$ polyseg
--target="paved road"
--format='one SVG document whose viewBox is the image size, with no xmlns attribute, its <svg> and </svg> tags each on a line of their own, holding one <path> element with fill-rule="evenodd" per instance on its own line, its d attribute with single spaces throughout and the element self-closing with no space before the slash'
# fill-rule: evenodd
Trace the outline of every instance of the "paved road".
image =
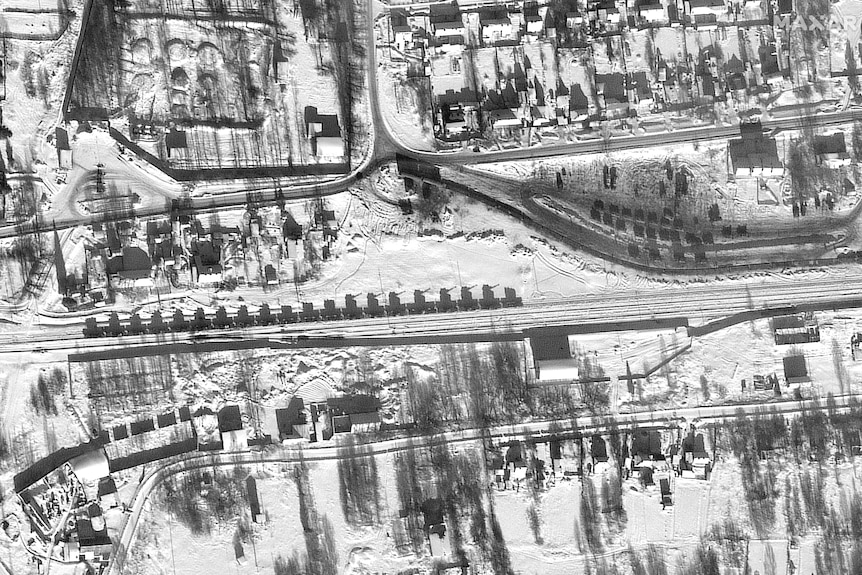
<svg viewBox="0 0 862 575">
<path fill-rule="evenodd" d="M 531 436 L 535 438 L 548 434 L 552 422 L 555 435 L 562 436 L 576 431 L 582 434 L 606 431 L 614 425 L 620 428 L 666 428 L 691 423 L 701 424 L 735 418 L 742 414 L 750 416 L 765 413 L 779 413 L 790 414 L 824 407 L 819 401 L 784 401 L 763 406 L 759 405 L 724 406 L 653 411 L 627 415 L 582 417 L 575 421 L 569 420 L 550 421 L 501 426 L 488 429 L 470 429 L 422 437 L 394 439 L 367 444 L 361 456 L 376 455 L 435 445 L 455 445 L 461 443 L 488 440 L 499 442 Z M 202 454 L 195 453 L 169 463 L 158 463 L 146 470 L 146 476 L 138 487 L 129 506 L 130 511 L 122 528 L 117 553 L 106 571 L 106 575 L 121 573 L 124 550 L 129 549 L 148 498 L 161 481 L 174 474 L 193 469 L 235 465 L 251 465 L 263 462 L 292 463 L 328 460 L 344 458 L 338 447 L 322 443 L 292 447 L 277 446 L 260 453 L 243 452 Z M 839 411 L 844 410 L 857 399 L 852 396 L 836 397 L 835 406 Z"/>
<path fill-rule="evenodd" d="M 606 142 L 601 138 L 571 143 L 478 153 L 461 151 L 445 153 L 436 153 L 413 150 L 398 141 L 390 134 L 390 138 L 399 147 L 399 151 L 418 159 L 437 164 L 474 164 L 580 154 L 595 153 L 652 147 L 737 137 L 739 133 L 739 126 L 724 126 L 720 127 L 708 126 L 668 132 L 633 136 L 616 136 Z M 804 121 L 806 125 L 822 128 L 844 124 L 857 120 L 862 120 L 862 110 L 848 110 L 839 112 L 819 114 L 812 119 Z M 768 130 L 782 130 L 797 129 L 802 126 L 803 120 L 799 118 L 783 118 L 763 121 L 763 127 Z"/>
</svg>

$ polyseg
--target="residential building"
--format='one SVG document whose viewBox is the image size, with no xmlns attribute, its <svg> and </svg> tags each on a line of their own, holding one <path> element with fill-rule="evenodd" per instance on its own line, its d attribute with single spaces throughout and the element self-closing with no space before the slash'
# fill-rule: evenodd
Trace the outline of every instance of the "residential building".
<svg viewBox="0 0 862 575">
<path fill-rule="evenodd" d="M 392 8 L 390 11 L 390 24 L 392 32 L 392 42 L 399 51 L 404 52 L 412 47 L 414 35 L 414 31 L 410 23 L 408 12 L 400 8 Z"/>
<path fill-rule="evenodd" d="M 798 315 L 783 316 L 775 317 L 772 321 L 772 328 L 776 345 L 797 344 L 821 341 L 820 340 L 819 324 L 812 318 L 808 318 L 804 315 Z"/>
<path fill-rule="evenodd" d="M 799 354 L 783 357 L 783 365 L 785 378 L 788 383 L 797 383 L 809 381 L 809 374 L 806 360 L 804 355 Z"/>
<path fill-rule="evenodd" d="M 308 438 L 309 434 L 308 415 L 306 411 L 303 399 L 301 397 L 294 396 L 285 408 L 276 409 L 276 421 L 280 439 L 282 440 L 293 437 Z"/>
<path fill-rule="evenodd" d="M 221 438 L 222 446 L 225 451 L 239 451 L 248 449 L 248 443 L 247 434 L 243 426 L 241 412 L 238 405 L 229 405 L 219 410 L 217 415 L 218 423 L 218 428 Z"/>
<path fill-rule="evenodd" d="M 628 98 L 625 87 L 625 76 L 620 73 L 613 73 L 609 74 L 595 74 L 596 88 L 601 101 L 601 108 L 608 117 L 618 117 L 625 114 L 628 108 Z"/>
<path fill-rule="evenodd" d="M 646 72 L 642 71 L 628 74 L 626 81 L 628 102 L 635 106 L 640 110 L 646 112 L 653 106 L 653 95 L 650 81 Z"/>
<path fill-rule="evenodd" d="M 737 177 L 778 177 L 783 175 L 784 171 L 783 163 L 779 157 L 775 138 L 766 136 L 759 121 L 741 124 L 740 128 L 741 138 L 729 141 L 728 148 L 733 175 Z"/>
<path fill-rule="evenodd" d="M 523 11 L 523 16 L 525 24 L 526 32 L 529 36 L 537 37 L 542 34 L 545 29 L 545 13 L 547 9 L 543 7 L 541 8 L 535 3 L 529 3 L 524 6 Z"/>
<path fill-rule="evenodd" d="M 283 86 L 287 84 L 290 74 L 289 58 L 282 47 L 281 42 L 277 41 L 273 45 L 273 71 L 277 83 Z"/>
<path fill-rule="evenodd" d="M 486 46 L 492 46 L 500 42 L 513 40 L 514 33 L 514 29 L 508 13 L 505 9 L 495 9 L 493 10 L 483 10 L 480 14 L 479 19 L 483 44 Z"/>
<path fill-rule="evenodd" d="M 307 132 L 306 136 L 312 141 L 313 154 L 318 157 L 339 158 L 344 156 L 344 144 L 337 114 L 325 115 L 319 114 L 317 108 L 309 105 L 305 109 L 305 119 Z"/>
<path fill-rule="evenodd" d="M 466 31 L 460 10 L 455 2 L 448 4 L 431 4 L 429 18 L 429 23 L 432 34 L 437 41 L 442 44 L 463 44 Z"/>
<path fill-rule="evenodd" d="M 579 379 L 577 359 L 572 357 L 568 336 L 564 335 L 530 337 L 528 341 L 533 357 L 534 368 L 537 380 L 542 381 L 569 380 L 574 381 Z"/>
<path fill-rule="evenodd" d="M 727 7 L 725 4 L 724 0 L 684 0 L 689 14 L 694 19 L 698 16 L 713 16 L 718 17 L 727 13 Z"/>
<path fill-rule="evenodd" d="M 69 141 L 68 133 L 65 128 L 57 127 L 55 131 L 55 142 L 57 151 L 59 168 L 64 169 L 71 169 L 72 165 L 72 153 Z"/>
<path fill-rule="evenodd" d="M 365 395 L 354 395 L 327 399 L 326 406 L 332 419 L 334 432 L 374 432 L 380 429 L 381 420 L 379 415 L 380 401 L 376 397 Z"/>
<path fill-rule="evenodd" d="M 845 135 L 841 132 L 837 132 L 829 135 L 822 135 L 815 136 L 813 147 L 817 162 L 825 165 L 831 168 L 836 169 L 849 164 L 851 160 L 849 153 L 847 152 Z"/>
<path fill-rule="evenodd" d="M 648 23 L 659 23 L 667 20 L 667 13 L 661 2 L 655 1 L 647 1 L 639 4 L 637 8 L 638 15 Z"/>
</svg>

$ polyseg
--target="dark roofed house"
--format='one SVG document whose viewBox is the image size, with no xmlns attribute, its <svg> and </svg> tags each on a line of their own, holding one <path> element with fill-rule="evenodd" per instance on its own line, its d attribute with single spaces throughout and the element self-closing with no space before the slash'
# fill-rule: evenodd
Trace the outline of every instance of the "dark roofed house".
<svg viewBox="0 0 862 575">
<path fill-rule="evenodd" d="M 662 455 L 661 444 L 661 434 L 657 431 L 650 431 L 642 430 L 635 433 L 632 439 L 632 446 L 631 451 L 633 455 L 637 455 L 644 459 L 648 459 L 650 456 L 657 457 Z"/>
<path fill-rule="evenodd" d="M 227 451 L 236 451 L 248 449 L 248 438 L 243 426 L 241 411 L 238 405 L 228 405 L 218 411 L 217 416 L 219 430 L 223 447 Z"/>
<path fill-rule="evenodd" d="M 611 112 L 627 108 L 628 104 L 628 100 L 625 87 L 625 76 L 620 73 L 613 73 L 609 74 L 596 74 L 595 79 L 596 87 L 598 94 L 602 97 L 604 110 Z"/>
<path fill-rule="evenodd" d="M 439 498 L 432 498 L 427 500 L 420 505 L 420 509 L 423 514 L 424 520 L 424 527 L 426 530 L 434 526 L 444 524 L 444 508 L 442 502 Z"/>
<path fill-rule="evenodd" d="M 638 72 L 629 73 L 626 79 L 627 87 L 629 94 L 629 101 L 633 104 L 638 104 L 642 103 L 647 105 L 651 104 L 653 99 L 651 85 L 646 73 L 643 70 Z"/>
<path fill-rule="evenodd" d="M 825 164 L 831 168 L 837 168 L 850 162 L 850 156 L 847 151 L 845 136 L 843 132 L 837 132 L 830 135 L 817 135 L 812 146 L 818 162 Z"/>
<path fill-rule="evenodd" d="M 770 43 L 759 47 L 759 59 L 761 66 L 761 73 L 765 80 L 769 81 L 781 79 L 783 75 L 779 65 L 776 47 L 774 43 Z"/>
<path fill-rule="evenodd" d="M 788 383 L 794 383 L 808 381 L 808 375 L 807 364 L 804 355 L 794 355 L 792 356 L 784 357 L 783 362 L 785 377 Z"/>
<path fill-rule="evenodd" d="M 186 149 L 188 146 L 187 139 L 187 135 L 185 131 L 176 130 L 176 127 L 172 127 L 166 135 L 165 141 L 168 159 L 170 158 L 172 149 Z"/>
<path fill-rule="evenodd" d="M 340 415 L 332 417 L 332 428 L 334 433 L 349 433 L 352 429 L 351 416 L 347 415 Z"/>
<path fill-rule="evenodd" d="M 311 139 L 315 156 L 333 157 L 344 156 L 344 146 L 342 134 L 337 115 L 333 114 L 329 115 L 319 114 L 317 108 L 312 106 L 307 106 L 304 111 L 305 120 L 307 132 L 306 136 Z"/>
<path fill-rule="evenodd" d="M 285 239 L 294 240 L 301 239 L 303 233 L 301 225 L 297 223 L 290 212 L 286 212 L 283 227 L 283 234 Z"/>
<path fill-rule="evenodd" d="M 569 94 L 569 108 L 571 112 L 575 112 L 576 116 L 583 116 L 589 114 L 589 101 L 580 84 L 575 83 L 571 86 Z"/>
<path fill-rule="evenodd" d="M 429 22 L 432 34 L 438 43 L 453 45 L 463 44 L 465 29 L 461 13 L 457 3 L 453 2 L 449 3 L 434 3 L 429 6 Z"/>
<path fill-rule="evenodd" d="M 596 463 L 608 462 L 607 447 L 605 440 L 600 435 L 593 435 L 591 442 L 591 456 Z"/>
<path fill-rule="evenodd" d="M 55 131 L 56 148 L 57 150 L 59 167 L 65 169 L 70 169 L 72 166 L 72 159 L 71 148 L 69 142 L 68 132 L 63 128 L 57 127 Z"/>
<path fill-rule="evenodd" d="M 228 405 L 218 411 L 217 415 L 218 421 L 218 427 L 220 432 L 228 432 L 242 430 L 243 428 L 242 418 L 240 409 L 238 405 Z"/>
<path fill-rule="evenodd" d="M 408 12 L 402 8 L 392 8 L 390 11 L 390 23 L 393 33 L 404 32 L 410 32 L 411 30 L 408 17 Z"/>
<path fill-rule="evenodd" d="M 772 323 L 772 327 L 776 345 L 797 344 L 821 341 L 820 338 L 819 326 L 815 319 L 808 320 L 802 315 L 791 315 L 789 316 L 781 316 L 773 318 Z"/>
<path fill-rule="evenodd" d="M 537 380 L 578 380 L 578 366 L 577 359 L 572 358 L 568 336 L 564 335 L 530 337 L 530 346 L 533 354 L 534 364 Z"/>
<path fill-rule="evenodd" d="M 284 439 L 290 437 L 307 437 L 308 433 L 307 417 L 304 408 L 304 400 L 300 397 L 292 397 L 286 408 L 276 409 L 276 421 L 280 439 Z"/>
<path fill-rule="evenodd" d="M 378 411 L 380 407 L 380 402 L 378 398 L 366 395 L 355 395 L 332 398 L 327 399 L 327 407 L 332 417 L 333 425 L 336 432 L 345 432 L 349 431 L 360 432 L 373 432 L 379 429 L 381 421 Z"/>
<path fill-rule="evenodd" d="M 376 412 L 380 407 L 380 400 L 374 396 L 364 395 L 354 395 L 348 396 L 336 397 L 327 399 L 327 407 L 336 415 L 350 415 L 360 413 Z"/>
<path fill-rule="evenodd" d="M 764 133 L 760 121 L 740 124 L 741 138 L 728 141 L 728 148 L 733 172 L 737 177 L 752 176 L 781 176 L 784 172 L 783 163 L 779 157 L 775 138 L 767 137 Z"/>
<path fill-rule="evenodd" d="M 147 419 L 135 421 L 130 424 L 131 435 L 138 435 L 149 432 L 155 430 L 155 426 L 154 422 L 151 417 Z"/>
<path fill-rule="evenodd" d="M 538 360 L 563 359 L 571 358 L 571 350 L 568 335 L 553 335 L 551 336 L 533 337 L 530 341 L 534 359 Z"/>
<path fill-rule="evenodd" d="M 727 61 L 724 66 L 726 74 L 730 74 L 745 73 L 745 65 L 739 58 L 735 53 Z"/>
<path fill-rule="evenodd" d="M 286 84 L 290 73 L 289 66 L 289 59 L 280 42 L 277 41 L 273 43 L 272 63 L 273 61 L 273 72 L 277 81 L 281 84 Z"/>
<path fill-rule="evenodd" d="M 263 517 L 256 480 L 255 476 L 249 475 L 246 479 L 246 491 L 252 518 L 255 523 L 262 523 L 265 518 Z"/>
<path fill-rule="evenodd" d="M 144 280 L 150 277 L 152 269 L 152 261 L 146 251 L 137 247 L 124 247 L 121 252 L 121 256 L 113 258 L 109 261 L 109 269 L 114 271 L 121 279 L 138 280 Z"/>
</svg>

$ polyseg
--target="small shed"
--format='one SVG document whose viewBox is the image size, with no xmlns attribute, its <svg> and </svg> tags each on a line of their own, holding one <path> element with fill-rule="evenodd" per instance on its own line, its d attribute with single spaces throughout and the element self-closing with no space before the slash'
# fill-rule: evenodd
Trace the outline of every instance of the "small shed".
<svg viewBox="0 0 862 575">
<path fill-rule="evenodd" d="M 72 165 L 72 153 L 69 141 L 68 133 L 64 128 L 56 127 L 55 136 L 59 167 L 63 169 L 71 169 Z"/>
</svg>

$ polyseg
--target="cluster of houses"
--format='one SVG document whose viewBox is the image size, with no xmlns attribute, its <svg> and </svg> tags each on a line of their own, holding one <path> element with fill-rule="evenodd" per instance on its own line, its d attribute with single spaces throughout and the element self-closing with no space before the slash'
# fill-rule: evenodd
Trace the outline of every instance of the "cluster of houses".
<svg viewBox="0 0 862 575">
<path fill-rule="evenodd" d="M 435 133 L 441 140 L 461 140 L 492 130 L 509 134 L 522 128 L 576 125 L 589 128 L 591 122 L 664 112 L 679 112 L 723 101 L 745 102 L 750 94 L 781 91 L 790 79 L 790 52 L 787 29 L 768 21 L 767 14 L 785 17 L 792 13 L 792 2 L 781 0 L 773 7 L 769 1 L 747 0 L 743 3 L 720 0 L 570 0 L 555 2 L 515 0 L 490 6 L 462 6 L 457 2 L 432 4 L 421 8 L 391 8 L 388 35 L 392 58 L 409 61 L 408 76 L 427 79 L 434 106 Z M 636 64 L 632 46 L 639 42 L 633 34 L 669 29 L 712 32 L 718 40 L 737 33 L 737 25 L 755 25 L 744 20 L 756 6 L 763 13 L 758 25 L 759 47 L 724 56 L 717 41 L 694 52 L 663 53 L 648 41 L 647 66 Z M 596 52 L 606 52 L 609 62 L 598 64 L 595 60 Z M 584 71 L 576 79 L 574 67 Z"/>
<path fill-rule="evenodd" d="M 217 411 L 204 407 L 194 410 L 186 407 L 120 424 L 98 433 L 91 441 L 69 448 L 62 448 L 35 462 L 14 476 L 15 492 L 32 526 L 32 533 L 48 547 L 54 537 L 60 543 L 61 559 L 67 562 L 86 561 L 96 567 L 104 568 L 110 559 L 112 548 L 104 514 L 121 506 L 112 474 L 174 456 L 197 451 L 244 451 L 255 445 L 265 445 L 272 441 L 271 435 L 250 435 L 239 405 L 226 405 Z M 276 410 L 279 438 L 303 438 L 313 441 L 327 441 L 337 434 L 375 431 L 380 428 L 379 400 L 371 396 L 357 395 L 331 398 L 305 406 L 301 398 L 294 398 L 287 408 Z M 258 521 L 259 511 L 252 516 Z"/>
<path fill-rule="evenodd" d="M 519 441 L 508 442 L 505 452 L 493 452 L 489 460 L 495 488 L 503 490 L 510 489 L 518 490 L 531 480 L 537 488 L 546 488 L 558 481 L 566 481 L 579 476 L 602 475 L 609 471 L 614 464 L 609 455 L 607 440 L 598 434 L 574 443 L 570 453 L 565 441 L 553 437 L 534 443 L 535 451 L 531 454 L 526 452 Z M 617 463 L 624 480 L 635 479 L 645 488 L 659 487 L 662 508 L 673 504 L 673 489 L 677 478 L 703 480 L 708 480 L 712 469 L 712 459 L 707 452 L 703 435 L 692 427 L 680 441 L 666 442 L 660 430 L 635 430 L 622 446 L 621 461 Z"/>
<path fill-rule="evenodd" d="M 352 396 L 334 397 L 325 400 L 306 403 L 301 397 L 296 396 L 291 399 L 288 405 L 275 411 L 279 440 L 302 438 L 313 442 L 328 441 L 338 434 L 351 433 L 371 433 L 380 429 L 381 421 L 379 412 L 380 402 L 378 398 L 366 395 L 350 395 Z"/>
<path fill-rule="evenodd" d="M 236 223 L 225 225 L 216 220 L 202 220 L 175 205 L 170 218 L 157 218 L 142 222 L 132 219 L 91 224 L 92 236 L 84 240 L 83 261 L 66 263 L 58 233 L 54 234 L 56 269 L 66 271 L 57 275 L 58 291 L 69 305 L 103 305 L 115 290 L 146 288 L 168 289 L 185 286 L 219 286 L 227 284 L 269 286 L 295 280 L 306 258 L 306 242 L 322 247 L 322 260 L 330 257 L 332 244 L 337 238 L 337 223 L 334 212 L 321 205 L 314 218 L 304 226 L 298 223 L 289 210 L 249 208 Z"/>
</svg>

